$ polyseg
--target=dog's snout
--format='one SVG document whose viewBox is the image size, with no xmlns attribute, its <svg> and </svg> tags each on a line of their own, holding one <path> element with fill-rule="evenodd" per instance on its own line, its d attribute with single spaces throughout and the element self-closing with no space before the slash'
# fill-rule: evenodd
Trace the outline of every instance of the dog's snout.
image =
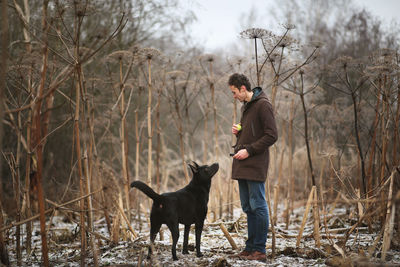
<svg viewBox="0 0 400 267">
<path fill-rule="evenodd" d="M 215 172 L 216 173 L 219 169 L 219 164 L 218 163 L 214 163 L 211 167 Z"/>
</svg>

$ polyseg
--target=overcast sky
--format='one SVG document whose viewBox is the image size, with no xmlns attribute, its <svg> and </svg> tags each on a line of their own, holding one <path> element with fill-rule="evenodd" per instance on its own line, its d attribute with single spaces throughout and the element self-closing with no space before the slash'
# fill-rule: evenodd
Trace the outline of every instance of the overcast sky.
<svg viewBox="0 0 400 267">
<path fill-rule="evenodd" d="M 192 26 L 190 32 L 192 36 L 197 42 L 202 43 L 207 50 L 213 50 L 216 48 L 221 48 L 228 44 L 232 43 L 238 39 L 239 32 L 241 31 L 239 22 L 241 14 L 248 12 L 254 7 L 260 15 L 269 14 L 269 10 L 277 0 L 181 0 L 183 7 L 194 10 L 198 19 Z M 355 4 L 364 7 L 374 15 L 381 18 L 383 22 L 388 24 L 393 20 L 400 22 L 399 16 L 400 4 L 400 0 L 354 0 Z M 267 25 L 262 28 L 272 27 L 274 25 Z M 265 24 L 270 23 L 266 19 Z"/>
</svg>

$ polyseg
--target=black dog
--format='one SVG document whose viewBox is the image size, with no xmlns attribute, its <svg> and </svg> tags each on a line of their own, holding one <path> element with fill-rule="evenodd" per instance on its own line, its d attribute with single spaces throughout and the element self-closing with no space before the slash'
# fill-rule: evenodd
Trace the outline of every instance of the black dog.
<svg viewBox="0 0 400 267">
<path fill-rule="evenodd" d="M 144 193 L 154 201 L 151 211 L 150 218 L 151 227 L 150 234 L 150 243 L 148 257 L 149 259 L 152 252 L 152 245 L 159 230 L 162 224 L 166 224 L 171 232 L 173 242 L 172 247 L 172 256 L 174 260 L 178 259 L 176 255 L 176 247 L 179 236 L 179 223 L 186 225 L 184 231 L 183 254 L 188 254 L 188 237 L 191 224 L 195 223 L 196 243 L 196 250 L 198 258 L 202 256 L 200 249 L 200 242 L 204 221 L 206 217 L 208 208 L 209 193 L 211 185 L 211 179 L 219 168 L 218 162 L 208 166 L 200 166 L 193 161 L 194 165 L 189 165 L 193 173 L 193 177 L 189 184 L 183 188 L 175 192 L 170 192 L 159 195 L 152 189 L 144 183 L 140 181 L 135 181 L 131 183 L 131 187 L 136 187 Z"/>
</svg>

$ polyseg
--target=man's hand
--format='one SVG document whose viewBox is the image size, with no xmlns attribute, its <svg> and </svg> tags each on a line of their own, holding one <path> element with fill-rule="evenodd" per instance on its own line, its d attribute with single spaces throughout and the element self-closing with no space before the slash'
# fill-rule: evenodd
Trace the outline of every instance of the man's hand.
<svg viewBox="0 0 400 267">
<path fill-rule="evenodd" d="M 242 149 L 238 151 L 233 157 L 235 159 L 239 160 L 243 160 L 249 157 L 249 154 L 247 150 L 246 149 Z"/>
<path fill-rule="evenodd" d="M 240 130 L 239 128 L 238 130 L 238 124 L 234 124 L 232 127 L 232 133 L 235 135 L 237 135 Z"/>
</svg>

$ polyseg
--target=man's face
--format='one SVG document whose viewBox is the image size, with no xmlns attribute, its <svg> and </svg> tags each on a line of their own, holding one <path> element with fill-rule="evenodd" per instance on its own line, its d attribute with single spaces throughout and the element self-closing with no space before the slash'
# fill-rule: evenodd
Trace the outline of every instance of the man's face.
<svg viewBox="0 0 400 267">
<path fill-rule="evenodd" d="M 233 95 L 233 97 L 241 102 L 244 102 L 246 97 L 246 90 L 245 86 L 241 86 L 240 89 L 232 85 L 229 86 Z"/>
</svg>

